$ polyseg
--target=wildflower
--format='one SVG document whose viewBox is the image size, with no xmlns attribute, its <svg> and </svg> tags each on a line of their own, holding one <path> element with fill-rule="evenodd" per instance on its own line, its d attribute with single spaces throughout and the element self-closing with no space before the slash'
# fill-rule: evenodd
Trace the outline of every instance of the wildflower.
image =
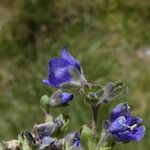
<svg viewBox="0 0 150 150">
<path fill-rule="evenodd" d="M 129 108 L 130 108 L 128 104 L 126 103 L 124 104 L 120 104 L 115 107 L 112 111 L 109 124 L 108 129 L 107 129 L 110 134 L 117 139 L 117 141 L 125 142 L 134 141 L 139 141 L 143 138 L 145 131 L 145 127 L 141 125 L 143 121 L 141 118 L 137 118 L 130 115 Z"/>
<path fill-rule="evenodd" d="M 83 74 L 82 69 L 78 60 L 77 60 L 65 49 L 64 48 L 61 52 L 61 58 L 59 58 L 57 57 L 50 60 L 49 59 L 48 68 L 48 79 L 45 79 L 42 81 L 43 83 L 53 87 L 58 88 L 62 87 L 64 84 L 68 84 L 68 83 L 73 85 L 80 86 L 86 82 L 86 80 Z"/>
</svg>

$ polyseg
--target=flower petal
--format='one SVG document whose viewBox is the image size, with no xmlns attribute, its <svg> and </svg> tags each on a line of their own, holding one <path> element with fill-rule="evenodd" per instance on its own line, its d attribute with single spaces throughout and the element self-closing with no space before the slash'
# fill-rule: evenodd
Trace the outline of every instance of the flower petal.
<svg viewBox="0 0 150 150">
<path fill-rule="evenodd" d="M 145 132 L 145 127 L 143 126 L 139 126 L 141 127 L 137 127 L 134 132 L 133 137 L 135 138 L 132 138 L 136 141 L 140 141 L 144 136 Z"/>
<path fill-rule="evenodd" d="M 125 117 L 124 116 L 120 116 L 122 117 L 117 118 L 114 122 L 110 123 L 110 125 L 108 129 L 108 130 L 111 134 L 115 134 L 115 133 L 124 131 L 128 129 L 128 126 L 126 124 L 127 121 Z"/>
<path fill-rule="evenodd" d="M 143 126 L 142 126 L 135 128 L 134 131 L 128 131 L 121 133 L 121 132 L 117 134 L 116 135 L 119 141 L 124 141 L 124 142 L 133 140 L 134 141 L 139 141 L 144 137 L 145 131 L 145 127 Z"/>
<path fill-rule="evenodd" d="M 70 74 L 69 73 L 68 69 L 70 68 L 70 64 L 67 60 L 60 58 L 55 58 L 51 60 L 50 59 L 49 64 L 48 77 L 49 83 L 55 87 L 59 87 L 60 84 L 66 82 L 70 82 L 71 80 L 72 79 Z"/>
<path fill-rule="evenodd" d="M 45 79 L 41 81 L 43 82 L 42 83 L 46 84 L 47 85 L 52 86 L 49 81 L 50 80 Z"/>
<path fill-rule="evenodd" d="M 66 60 L 77 69 L 81 72 L 81 70 L 80 66 L 79 61 L 74 58 L 65 48 L 63 50 L 62 48 L 61 54 L 62 58 Z"/>
<path fill-rule="evenodd" d="M 64 104 L 65 102 L 65 104 L 69 102 L 73 99 L 73 94 L 67 93 L 63 93 L 61 94 L 62 96 L 62 100 Z"/>
<path fill-rule="evenodd" d="M 72 148 L 82 147 L 81 146 L 80 140 L 76 140 L 72 146 Z"/>
<path fill-rule="evenodd" d="M 132 126 L 136 124 L 136 125 L 140 125 L 143 121 L 143 119 L 131 116 L 127 116 L 126 120 L 127 118 L 127 124 L 130 126 Z"/>
<path fill-rule="evenodd" d="M 122 103 L 118 105 L 112 110 L 110 118 L 111 123 L 112 122 L 117 118 L 121 116 L 126 116 L 130 114 L 129 109 L 130 108 L 128 104 L 126 103 Z"/>
</svg>

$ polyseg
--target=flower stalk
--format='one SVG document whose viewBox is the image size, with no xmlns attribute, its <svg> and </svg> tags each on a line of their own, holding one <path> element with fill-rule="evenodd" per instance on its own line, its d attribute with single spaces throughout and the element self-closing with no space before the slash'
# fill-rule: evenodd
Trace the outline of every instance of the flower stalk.
<svg viewBox="0 0 150 150">
<path fill-rule="evenodd" d="M 98 128 L 97 130 L 97 123 L 99 111 L 99 107 L 95 106 L 96 105 L 91 105 L 92 113 L 92 132 L 95 137 L 97 133 Z"/>
</svg>

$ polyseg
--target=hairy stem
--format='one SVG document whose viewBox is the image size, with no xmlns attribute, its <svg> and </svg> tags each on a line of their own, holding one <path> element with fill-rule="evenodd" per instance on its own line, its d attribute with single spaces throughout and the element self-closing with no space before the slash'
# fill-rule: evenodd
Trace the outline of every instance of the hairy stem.
<svg viewBox="0 0 150 150">
<path fill-rule="evenodd" d="M 95 106 L 96 105 L 91 105 L 92 111 L 92 132 L 95 137 L 97 130 L 97 123 L 98 117 L 99 107 Z"/>
</svg>

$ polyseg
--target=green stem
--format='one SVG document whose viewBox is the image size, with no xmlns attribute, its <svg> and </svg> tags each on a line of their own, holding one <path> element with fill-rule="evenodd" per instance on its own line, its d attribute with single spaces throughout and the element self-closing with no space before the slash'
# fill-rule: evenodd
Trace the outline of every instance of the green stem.
<svg viewBox="0 0 150 150">
<path fill-rule="evenodd" d="M 109 149 L 113 147 L 114 146 L 115 146 L 114 138 L 112 138 L 112 137 L 107 130 L 103 129 L 101 133 L 100 141 L 98 143 L 95 150 L 99 150 L 101 147 L 102 150 L 105 149 L 107 150 L 108 147 Z"/>
<path fill-rule="evenodd" d="M 97 123 L 98 117 L 99 107 L 95 106 L 96 105 L 91 105 L 92 111 L 92 132 L 94 136 L 96 135 L 97 131 Z"/>
</svg>

